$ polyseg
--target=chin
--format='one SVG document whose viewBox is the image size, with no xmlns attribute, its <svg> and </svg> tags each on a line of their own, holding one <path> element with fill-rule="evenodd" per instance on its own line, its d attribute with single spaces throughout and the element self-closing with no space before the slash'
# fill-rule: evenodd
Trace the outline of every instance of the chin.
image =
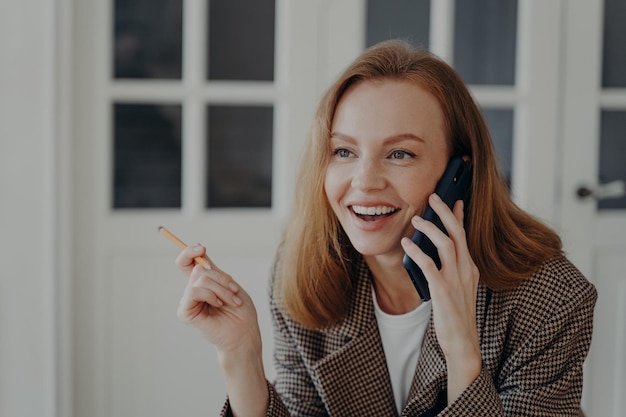
<svg viewBox="0 0 626 417">
<path fill-rule="evenodd" d="M 402 247 L 398 245 L 393 247 L 387 246 L 382 246 L 379 244 L 369 244 L 359 243 L 353 244 L 354 249 L 363 256 L 376 256 L 397 254 L 402 257 L 403 253 Z"/>
</svg>

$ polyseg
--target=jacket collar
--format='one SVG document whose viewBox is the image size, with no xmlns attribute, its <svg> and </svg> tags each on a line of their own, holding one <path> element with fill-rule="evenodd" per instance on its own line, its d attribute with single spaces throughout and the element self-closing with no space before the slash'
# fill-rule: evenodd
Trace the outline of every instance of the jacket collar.
<svg viewBox="0 0 626 417">
<path fill-rule="evenodd" d="M 348 314 L 342 324 L 324 331 L 328 339 L 328 343 L 337 347 L 315 364 L 313 378 L 326 405 L 330 415 L 340 415 L 342 410 L 352 410 L 354 415 L 397 415 L 384 352 L 375 317 L 372 296 L 372 279 L 371 274 L 364 261 L 360 259 L 355 266 L 353 301 Z M 405 412 L 409 415 L 425 415 L 436 404 L 438 409 L 443 398 L 445 407 L 445 393 L 447 378 L 445 359 L 436 339 L 432 316 L 427 328 Z M 376 404 L 376 408 L 372 410 L 372 404 Z"/>
<path fill-rule="evenodd" d="M 325 330 L 327 346 L 335 346 L 313 366 L 313 379 L 326 405 L 331 416 L 344 414 L 349 409 L 353 415 L 398 415 L 395 405 L 384 352 L 375 317 L 372 296 L 372 280 L 371 273 L 363 260 L 359 259 L 355 264 L 353 287 L 353 300 L 348 313 L 342 324 Z M 432 313 L 431 313 L 407 403 L 402 415 L 419 416 L 434 416 L 446 406 L 447 372 L 445 358 L 436 337 Z M 487 291 L 483 284 L 479 283 L 477 298 L 477 324 L 481 339 L 484 320 L 490 298 L 486 296 Z"/>
<path fill-rule="evenodd" d="M 397 415 L 383 348 L 375 317 L 372 296 L 371 274 L 364 261 L 360 258 L 355 263 L 352 300 L 348 313 L 340 325 L 324 330 L 327 346 L 335 346 L 326 355 L 314 364 L 312 377 L 327 408 L 330 416 L 337 415 L 345 415 L 346 410 L 350 410 L 350 415 Z"/>
</svg>

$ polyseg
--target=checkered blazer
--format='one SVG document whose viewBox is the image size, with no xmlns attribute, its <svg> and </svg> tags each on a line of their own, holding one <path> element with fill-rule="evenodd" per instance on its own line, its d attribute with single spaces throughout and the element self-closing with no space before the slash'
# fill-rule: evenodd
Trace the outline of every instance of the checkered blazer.
<svg viewBox="0 0 626 417">
<path fill-rule="evenodd" d="M 578 416 L 580 412 L 583 364 L 591 342 L 593 311 L 597 296 L 596 290 L 566 258 L 559 258 L 545 264 L 540 270 L 513 290 L 491 291 L 480 283 L 477 300 L 477 319 L 483 364 L 481 375 L 448 407 L 446 395 L 447 376 L 445 359 L 436 339 L 432 316 L 426 332 L 408 401 L 403 410 L 396 410 L 384 353 L 374 313 L 370 272 L 362 260 L 356 265 L 353 298 L 348 315 L 342 324 L 329 330 L 313 331 L 298 325 L 280 310 L 272 293 L 269 298 L 274 322 L 276 381 L 268 386 L 270 396 L 267 416 L 448 416 Z M 229 415 L 228 402 L 224 408 L 223 415 Z"/>
</svg>

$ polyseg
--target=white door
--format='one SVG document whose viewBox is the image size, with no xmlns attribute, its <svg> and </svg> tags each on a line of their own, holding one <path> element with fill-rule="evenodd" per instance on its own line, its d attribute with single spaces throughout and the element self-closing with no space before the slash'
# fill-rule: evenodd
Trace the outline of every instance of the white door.
<svg viewBox="0 0 626 417">
<path fill-rule="evenodd" d="M 568 2 L 565 15 L 567 42 L 565 46 L 564 79 L 564 113 L 561 212 L 563 235 L 571 257 L 597 287 L 599 296 L 595 312 L 593 341 L 588 363 L 585 390 L 586 408 L 589 416 L 623 416 L 626 411 L 626 296 L 626 201 L 624 194 L 624 182 L 626 178 L 626 74 L 626 56 L 622 45 L 626 38 L 626 9 L 624 2 L 615 0 L 598 1 L 576 0 Z M 585 195 L 585 190 L 593 191 L 593 195 L 580 199 L 579 190 Z"/>
<path fill-rule="evenodd" d="M 74 139 L 70 151 L 73 156 L 74 245 L 72 278 L 74 351 L 73 399 L 76 416 L 138 416 L 217 415 L 227 396 L 213 348 L 193 331 L 177 321 L 176 310 L 185 282 L 172 263 L 180 250 L 157 233 L 157 226 L 164 226 L 188 243 L 202 242 L 215 262 L 231 274 L 246 288 L 256 302 L 263 331 L 265 361 L 270 379 L 272 344 L 267 298 L 267 286 L 271 265 L 289 206 L 297 163 L 317 96 L 315 44 L 320 26 L 316 19 L 317 5 L 304 2 L 292 8 L 289 1 L 124 0 L 120 1 L 74 1 Z"/>
</svg>

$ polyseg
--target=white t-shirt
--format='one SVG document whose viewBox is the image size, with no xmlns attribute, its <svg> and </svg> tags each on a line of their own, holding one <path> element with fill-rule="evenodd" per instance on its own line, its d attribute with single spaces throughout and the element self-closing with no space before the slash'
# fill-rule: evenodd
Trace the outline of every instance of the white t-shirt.
<svg viewBox="0 0 626 417">
<path fill-rule="evenodd" d="M 377 302 L 375 293 L 373 291 L 373 297 L 375 313 L 384 350 L 397 409 L 401 413 L 406 403 L 413 378 L 426 328 L 431 314 L 431 301 L 424 302 L 414 310 L 400 315 L 391 315 L 382 311 Z"/>
</svg>

